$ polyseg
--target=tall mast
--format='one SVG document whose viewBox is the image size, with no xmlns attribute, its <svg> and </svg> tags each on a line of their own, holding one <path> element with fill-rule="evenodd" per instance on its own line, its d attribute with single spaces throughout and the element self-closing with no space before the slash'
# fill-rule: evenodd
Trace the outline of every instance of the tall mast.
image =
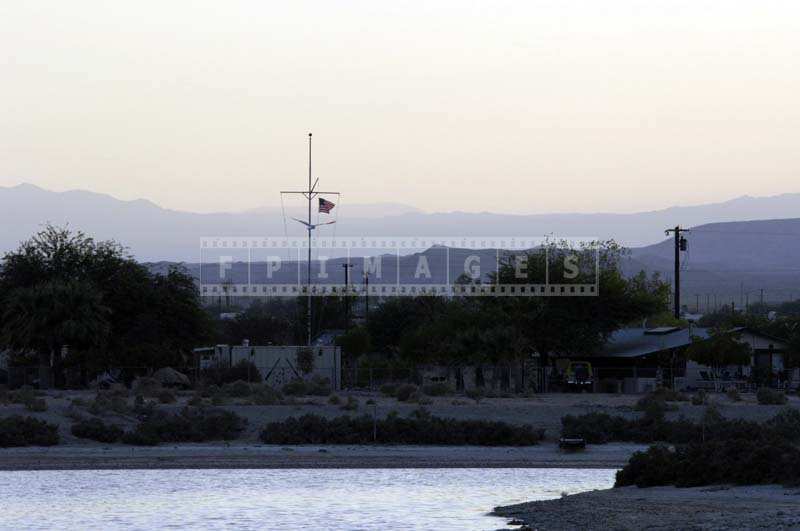
<svg viewBox="0 0 800 531">
<path fill-rule="evenodd" d="M 308 239 L 307 258 L 307 281 L 306 285 L 307 305 L 307 345 L 311 347 L 312 337 L 312 298 L 311 267 L 312 231 L 322 225 L 326 225 L 335 223 L 335 221 L 329 221 L 321 223 L 312 224 L 312 205 L 314 198 L 322 194 L 340 196 L 340 192 L 318 191 L 316 187 L 317 182 L 312 181 L 312 153 L 311 149 L 312 133 L 308 133 L 308 186 L 307 190 L 293 191 L 281 191 L 280 194 L 295 194 L 304 196 L 307 200 L 308 204 L 307 217 L 306 221 L 292 217 L 292 219 L 302 224 L 306 227 Z M 298 270 L 299 268 L 299 255 L 298 257 Z"/>
<path fill-rule="evenodd" d="M 310 348 L 312 340 L 312 311 L 311 278 L 311 257 L 312 235 L 312 222 L 311 213 L 313 193 L 312 184 L 312 168 L 311 149 L 312 133 L 308 133 L 308 193 L 307 197 L 308 201 L 308 223 L 307 227 L 308 235 L 307 264 L 307 344 Z"/>
</svg>

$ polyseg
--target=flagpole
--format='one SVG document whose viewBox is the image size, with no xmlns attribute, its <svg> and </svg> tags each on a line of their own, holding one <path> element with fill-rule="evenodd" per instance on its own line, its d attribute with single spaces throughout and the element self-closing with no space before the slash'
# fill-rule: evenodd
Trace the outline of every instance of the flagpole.
<svg viewBox="0 0 800 531">
<path fill-rule="evenodd" d="M 308 133 L 308 146 L 309 156 L 308 165 L 308 224 L 307 228 L 308 232 L 307 273 L 307 344 L 310 348 L 312 341 L 312 315 L 311 280 L 311 268 L 312 222 L 311 212 L 312 196 L 312 167 L 311 150 L 312 132 Z"/>
</svg>

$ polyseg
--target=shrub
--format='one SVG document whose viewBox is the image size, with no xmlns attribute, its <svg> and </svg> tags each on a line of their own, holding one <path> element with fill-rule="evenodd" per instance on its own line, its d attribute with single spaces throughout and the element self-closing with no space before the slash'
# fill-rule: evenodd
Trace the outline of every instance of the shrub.
<svg viewBox="0 0 800 531">
<path fill-rule="evenodd" d="M 328 399 L 328 403 L 332 405 L 339 405 L 341 401 L 338 395 L 334 394 L 330 395 Z"/>
<path fill-rule="evenodd" d="M 416 386 L 412 384 L 403 384 L 397 388 L 396 393 L 396 397 L 398 401 L 405 402 L 410 400 L 414 394 L 419 392 Z"/>
<path fill-rule="evenodd" d="M 800 411 L 791 407 L 785 407 L 774 417 L 767 421 L 766 425 L 779 437 L 795 443 L 800 441 Z"/>
<path fill-rule="evenodd" d="M 308 374 L 312 372 L 314 367 L 314 354 L 313 349 L 309 348 L 299 348 L 296 354 L 296 364 L 299 370 L 304 374 Z"/>
<path fill-rule="evenodd" d="M 775 390 L 766 387 L 762 387 L 757 390 L 756 397 L 759 404 L 764 405 L 783 405 L 787 403 L 787 397 L 783 392 Z"/>
<path fill-rule="evenodd" d="M 133 381 L 132 388 L 133 392 L 137 395 L 155 397 L 162 390 L 162 386 L 159 380 L 149 377 L 141 377 Z"/>
<path fill-rule="evenodd" d="M 737 439 L 755 440 L 762 439 L 791 441 L 800 441 L 800 412 L 788 408 L 764 424 L 749 421 L 724 419 L 714 406 L 710 406 L 706 409 L 701 423 L 695 423 L 683 418 L 671 421 L 644 417 L 637 419 L 628 419 L 603 413 L 593 413 L 577 416 L 568 415 L 562 418 L 562 437 L 584 437 L 589 444 L 601 444 L 612 441 L 645 443 L 662 442 L 676 444 L 684 444 Z"/>
<path fill-rule="evenodd" d="M 45 399 L 41 398 L 34 398 L 25 403 L 26 409 L 33 412 L 43 412 L 47 410 L 47 403 Z"/>
<path fill-rule="evenodd" d="M 370 398 L 364 403 L 367 405 L 375 405 L 376 403 L 376 401 L 374 399 Z"/>
<path fill-rule="evenodd" d="M 707 393 L 701 389 L 696 394 L 692 396 L 691 401 L 692 404 L 697 406 L 701 405 L 705 405 L 707 402 Z"/>
<path fill-rule="evenodd" d="M 348 396 L 346 403 L 341 406 L 342 410 L 350 411 L 354 411 L 358 409 L 359 403 L 356 398 L 352 396 Z"/>
<path fill-rule="evenodd" d="M 108 390 L 108 395 L 112 397 L 119 397 L 127 399 L 129 395 L 129 391 L 125 385 L 118 383 L 112 383 Z"/>
<path fill-rule="evenodd" d="M 274 405 L 279 404 L 282 398 L 281 393 L 266 385 L 263 384 L 254 388 L 251 397 L 252 402 L 257 405 Z"/>
<path fill-rule="evenodd" d="M 24 417 L 17 414 L 12 416 L 0 419 L 0 447 L 41 446 L 50 446 L 58 444 L 59 440 L 58 429 L 57 425 L 50 424 L 38 419 L 31 417 Z"/>
<path fill-rule="evenodd" d="M 163 389 L 163 390 L 159 392 L 157 398 L 161 404 L 168 404 L 175 403 L 177 399 L 176 398 L 175 394 L 171 391 L 167 389 Z"/>
<path fill-rule="evenodd" d="M 87 409 L 91 414 L 96 415 L 100 415 L 106 412 L 111 409 L 111 401 L 104 395 L 98 394 L 95 398 L 89 405 Z"/>
<path fill-rule="evenodd" d="M 113 396 L 110 401 L 110 407 L 113 412 L 120 414 L 125 414 L 129 412 L 129 409 L 126 398 L 119 396 Z"/>
<path fill-rule="evenodd" d="M 477 387 L 473 387 L 466 390 L 465 395 L 476 402 L 476 404 L 479 404 L 481 400 L 486 396 L 482 388 Z"/>
<path fill-rule="evenodd" d="M 328 396 L 331 392 L 331 385 L 329 379 L 318 376 L 314 376 L 309 380 L 296 379 L 284 385 L 282 390 L 284 394 L 291 396 Z"/>
<path fill-rule="evenodd" d="M 690 400 L 685 394 L 675 390 L 670 389 L 663 387 L 658 387 L 653 391 L 649 393 L 649 395 L 662 401 L 667 402 L 685 402 Z"/>
<path fill-rule="evenodd" d="M 203 401 L 202 395 L 200 393 L 196 393 L 187 401 L 187 405 L 192 406 L 198 406 L 202 405 Z"/>
<path fill-rule="evenodd" d="M 733 438 L 679 446 L 673 451 L 660 447 L 652 447 L 646 452 L 636 452 L 625 467 L 617 473 L 615 486 L 636 485 L 642 487 L 661 485 L 675 485 L 679 487 L 690 487 L 717 484 L 736 484 L 740 485 L 763 484 L 796 484 L 800 475 L 800 449 L 784 440 Z"/>
<path fill-rule="evenodd" d="M 381 386 L 380 389 L 381 394 L 388 397 L 395 397 L 397 392 L 397 384 L 391 383 L 386 383 Z"/>
<path fill-rule="evenodd" d="M 316 396 L 322 396 L 320 397 L 328 396 L 332 391 L 330 379 L 328 378 L 314 375 L 311 379 L 308 386 L 307 391 L 309 395 Z"/>
<path fill-rule="evenodd" d="M 677 458 L 676 453 L 663 446 L 652 446 L 645 452 L 636 452 L 629 460 L 625 467 L 616 473 L 615 487 L 633 485 L 644 487 L 673 484 L 677 478 Z"/>
<path fill-rule="evenodd" d="M 139 424 L 131 434 L 123 437 L 123 442 L 130 444 L 149 445 L 160 442 L 202 442 L 216 440 L 228 440 L 235 439 L 245 428 L 247 420 L 232 412 L 220 410 L 208 410 L 200 408 L 186 408 L 176 414 L 172 415 L 161 412 L 155 412 Z"/>
<path fill-rule="evenodd" d="M 27 385 L 20 386 L 20 388 L 9 393 L 8 398 L 11 403 L 22 404 L 26 404 L 34 400 L 37 396 L 35 390 L 31 386 Z"/>
<path fill-rule="evenodd" d="M 305 381 L 300 379 L 294 379 L 283 386 L 282 390 L 283 394 L 290 396 L 304 396 L 308 394 L 308 387 Z"/>
<path fill-rule="evenodd" d="M 77 437 L 105 443 L 114 443 L 121 439 L 124 432 L 119 426 L 111 424 L 105 424 L 102 420 L 95 418 L 78 421 L 71 426 L 71 433 Z"/>
<path fill-rule="evenodd" d="M 445 396 L 453 393 L 452 389 L 447 383 L 440 382 L 436 383 L 431 383 L 423 386 L 423 391 L 425 395 L 432 396 Z"/>
<path fill-rule="evenodd" d="M 252 390 L 250 384 L 242 380 L 239 380 L 226 384 L 222 388 L 222 392 L 228 396 L 234 398 L 243 398 L 251 396 Z"/>
<path fill-rule="evenodd" d="M 648 394 L 640 398 L 635 405 L 635 409 L 646 412 L 652 412 L 659 411 L 663 413 L 672 410 L 677 410 L 676 406 L 668 404 L 666 400 L 660 395 L 653 393 L 648 393 Z"/>
<path fill-rule="evenodd" d="M 369 444 L 375 442 L 382 444 L 472 445 L 491 446 L 523 446 L 536 444 L 543 438 L 543 430 L 537 430 L 528 425 L 516 426 L 501 422 L 478 420 L 459 420 L 435 417 L 423 410 L 416 410 L 408 419 L 392 414 L 375 422 L 371 416 L 345 416 L 329 419 L 316 415 L 305 415 L 267 424 L 260 434 L 261 440 L 267 444 Z"/>
<path fill-rule="evenodd" d="M 729 400 L 737 402 L 742 400 L 739 392 L 737 388 L 735 387 L 730 387 L 725 391 Z"/>
</svg>

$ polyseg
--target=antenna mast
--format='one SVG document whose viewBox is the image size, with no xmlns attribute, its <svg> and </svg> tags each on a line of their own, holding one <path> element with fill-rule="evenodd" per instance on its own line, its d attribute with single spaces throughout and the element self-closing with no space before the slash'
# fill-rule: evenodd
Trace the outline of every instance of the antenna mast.
<svg viewBox="0 0 800 531">
<path fill-rule="evenodd" d="M 340 196 L 340 192 L 327 192 L 317 191 L 316 188 L 319 179 L 312 183 L 312 153 L 311 149 L 312 133 L 308 132 L 308 186 L 307 190 L 299 191 L 281 191 L 280 194 L 299 194 L 304 196 L 308 201 L 307 221 L 291 218 L 304 225 L 307 231 L 308 238 L 307 257 L 307 282 L 306 286 L 307 304 L 307 345 L 311 347 L 312 339 L 312 288 L 311 279 L 312 231 L 322 225 L 332 224 L 336 221 L 331 221 L 323 223 L 312 224 L 312 200 L 321 194 Z"/>
</svg>

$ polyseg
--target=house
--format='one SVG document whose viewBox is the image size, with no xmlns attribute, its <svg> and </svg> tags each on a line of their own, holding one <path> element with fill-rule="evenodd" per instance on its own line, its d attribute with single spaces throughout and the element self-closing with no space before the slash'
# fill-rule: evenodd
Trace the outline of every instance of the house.
<svg viewBox="0 0 800 531">
<path fill-rule="evenodd" d="M 784 373 L 783 355 L 788 347 L 785 342 L 750 329 L 738 328 L 732 331 L 740 334 L 740 340 L 749 344 L 754 352 L 749 366 L 734 366 L 724 368 L 720 375 L 715 375 L 711 368 L 686 360 L 685 351 L 695 338 L 710 339 L 710 329 L 691 327 L 624 328 L 613 333 L 600 351 L 586 356 L 573 356 L 568 359 L 591 362 L 594 372 L 594 390 L 600 392 L 643 393 L 664 385 L 680 389 L 716 388 L 731 385 L 745 386 L 751 379 L 754 368 L 760 368 L 775 376 L 776 384 L 780 379 L 779 375 Z M 798 380 L 797 369 L 789 376 L 788 381 Z"/>
</svg>

